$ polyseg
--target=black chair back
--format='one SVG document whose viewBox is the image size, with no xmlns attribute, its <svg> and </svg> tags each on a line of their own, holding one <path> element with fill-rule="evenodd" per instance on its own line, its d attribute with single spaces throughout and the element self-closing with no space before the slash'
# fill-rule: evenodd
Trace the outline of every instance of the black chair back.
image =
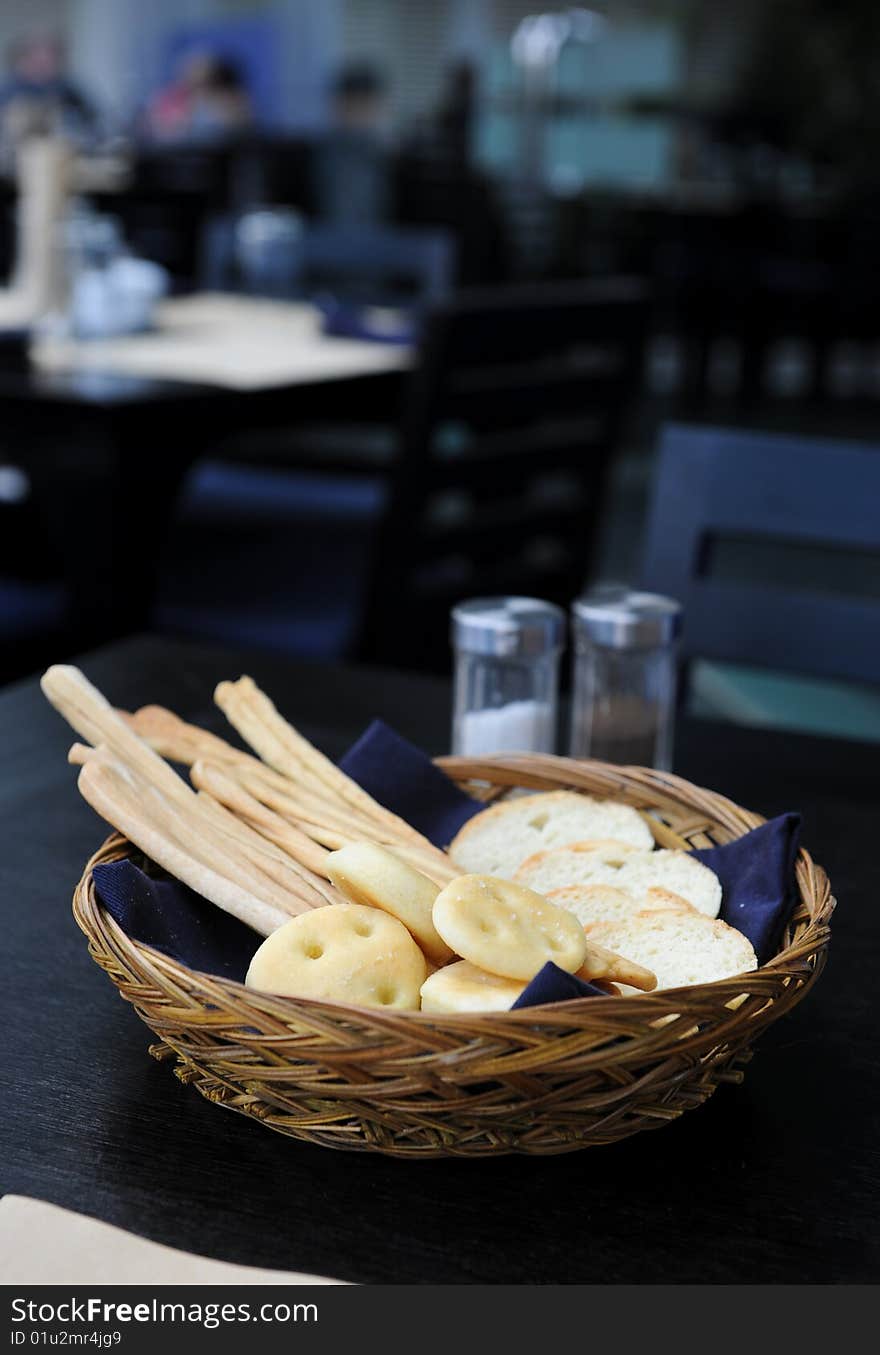
<svg viewBox="0 0 880 1355">
<path fill-rule="evenodd" d="M 644 287 L 632 279 L 462 293 L 426 311 L 419 366 L 411 381 L 366 618 L 363 653 L 397 663 L 444 669 L 448 664 L 448 613 L 453 602 L 477 594 L 531 594 L 565 604 L 580 591 L 590 562 L 608 465 L 624 414 L 640 388 L 647 303 Z"/>
<path fill-rule="evenodd" d="M 643 574 L 645 587 L 677 598 L 685 608 L 684 657 L 730 661 L 824 677 L 880 684 L 880 448 L 853 443 L 674 425 L 664 431 L 651 509 Z M 739 546 L 738 577 L 721 577 L 716 566 L 723 546 Z"/>
</svg>

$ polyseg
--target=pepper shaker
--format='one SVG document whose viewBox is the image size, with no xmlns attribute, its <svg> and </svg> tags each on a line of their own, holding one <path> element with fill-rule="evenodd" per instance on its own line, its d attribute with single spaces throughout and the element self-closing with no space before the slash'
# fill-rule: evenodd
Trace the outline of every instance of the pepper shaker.
<svg viewBox="0 0 880 1355">
<path fill-rule="evenodd" d="M 677 653 L 682 611 L 679 602 L 654 594 L 630 591 L 624 587 L 608 586 L 596 588 L 571 604 L 575 655 L 569 756 L 668 770 L 671 766 L 676 692 Z"/>
</svg>

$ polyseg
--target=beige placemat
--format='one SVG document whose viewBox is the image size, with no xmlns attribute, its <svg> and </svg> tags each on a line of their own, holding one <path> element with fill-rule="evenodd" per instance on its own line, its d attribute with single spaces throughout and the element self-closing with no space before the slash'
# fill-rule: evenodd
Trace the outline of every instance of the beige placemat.
<svg viewBox="0 0 880 1355">
<path fill-rule="evenodd" d="M 59 371 L 96 370 L 143 377 L 215 384 L 245 391 L 366 375 L 405 369 L 412 363 L 411 347 L 327 336 L 321 332 L 321 315 L 312 306 L 206 293 L 166 301 L 157 310 L 156 329 L 148 333 L 109 339 L 82 341 L 42 338 L 34 344 L 31 358 L 42 369 Z"/>
<path fill-rule="evenodd" d="M 183 1252 L 146 1240 L 115 1227 L 47 1203 L 22 1196 L 7 1195 L 0 1200 L 0 1283 L 28 1285 L 266 1285 L 342 1284 L 347 1282 L 297 1272 L 264 1270 L 225 1263 Z"/>
</svg>

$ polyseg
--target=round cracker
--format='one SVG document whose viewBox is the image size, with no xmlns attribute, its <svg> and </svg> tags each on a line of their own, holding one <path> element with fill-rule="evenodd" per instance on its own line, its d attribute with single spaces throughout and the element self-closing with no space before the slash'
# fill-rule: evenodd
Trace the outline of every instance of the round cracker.
<svg viewBox="0 0 880 1355">
<path fill-rule="evenodd" d="M 265 940 L 253 957 L 245 981 L 248 987 L 279 995 L 320 999 L 388 1009 L 418 1010 L 419 991 L 426 978 L 427 968 L 424 956 L 403 924 L 384 912 L 356 904 L 338 904 L 309 910 L 280 927 Z"/>
<path fill-rule="evenodd" d="M 433 910 L 434 925 L 442 938 L 455 952 L 479 968 L 505 977 L 529 980 L 549 961 L 570 972 L 578 970 L 586 955 L 586 939 L 582 928 L 574 916 L 523 886 L 491 876 L 465 875 L 445 887 L 437 896 Z"/>
<path fill-rule="evenodd" d="M 439 964 L 444 964 L 452 958 L 452 952 L 436 931 L 432 918 L 433 903 L 439 891 L 438 885 L 383 846 L 369 842 L 356 842 L 330 853 L 326 859 L 325 868 L 328 878 L 344 895 L 355 903 L 380 909 L 396 918 L 407 928 L 426 955 Z"/>
<path fill-rule="evenodd" d="M 421 995 L 422 1011 L 438 1013 L 483 1012 L 509 1010 L 525 988 L 522 980 L 508 978 L 487 972 L 463 959 L 436 971 L 422 984 Z"/>
</svg>

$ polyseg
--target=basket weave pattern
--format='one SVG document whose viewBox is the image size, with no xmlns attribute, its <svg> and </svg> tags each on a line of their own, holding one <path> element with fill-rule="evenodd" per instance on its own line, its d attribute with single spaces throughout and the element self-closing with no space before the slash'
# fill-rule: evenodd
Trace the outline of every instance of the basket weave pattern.
<svg viewBox="0 0 880 1355">
<path fill-rule="evenodd" d="M 330 1147 L 377 1151 L 401 1157 L 476 1156 L 499 1152 L 558 1153 L 612 1141 L 664 1123 L 706 1100 L 722 1081 L 739 1081 L 754 1038 L 803 998 L 825 964 L 834 904 L 827 877 L 802 850 L 797 863 L 798 903 L 775 958 L 756 972 L 710 984 L 634 997 L 577 1000 L 533 1010 L 454 1016 L 386 1011 L 256 993 L 240 984 L 199 973 L 126 936 L 96 899 L 91 870 L 97 864 L 137 853 L 122 837 L 113 834 L 90 861 L 74 895 L 73 910 L 93 956 L 160 1041 L 150 1048 L 156 1058 L 176 1058 L 176 1075 L 211 1100 L 288 1135 Z M 551 757 L 525 756 L 482 759 L 442 758 L 439 765 L 472 792 L 490 801 L 514 786 L 543 789 L 567 788 L 621 800 L 651 813 L 650 824 L 660 845 L 702 847 L 735 839 L 763 821 L 722 797 L 666 773 Z"/>
</svg>

